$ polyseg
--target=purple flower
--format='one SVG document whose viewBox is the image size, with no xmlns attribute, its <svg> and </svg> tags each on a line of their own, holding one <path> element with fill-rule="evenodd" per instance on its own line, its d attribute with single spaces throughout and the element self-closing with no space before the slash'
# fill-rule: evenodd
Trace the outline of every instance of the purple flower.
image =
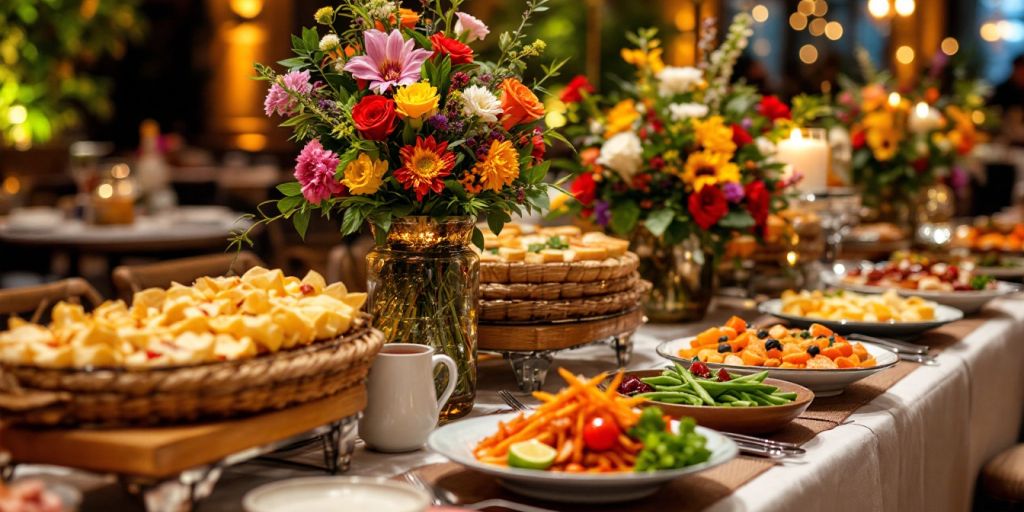
<svg viewBox="0 0 1024 512">
<path fill-rule="evenodd" d="M 420 78 L 420 70 L 424 61 L 431 56 L 433 52 L 423 49 L 414 49 L 415 41 L 404 39 L 400 31 L 396 29 L 387 34 L 375 29 L 364 31 L 364 45 L 367 54 L 353 57 L 343 67 L 356 78 L 370 81 L 369 88 L 381 95 L 392 87 L 416 83 Z"/>
<path fill-rule="evenodd" d="M 294 176 L 301 185 L 302 194 L 307 201 L 313 204 L 318 204 L 327 199 L 344 191 L 344 187 L 334 176 L 339 163 L 339 157 L 332 151 L 324 149 L 319 140 L 313 139 L 303 148 L 297 158 Z"/>
<path fill-rule="evenodd" d="M 466 72 L 458 71 L 453 73 L 451 79 L 451 87 L 455 89 L 461 89 L 468 85 L 470 77 Z"/>
<path fill-rule="evenodd" d="M 951 188 L 958 192 L 965 190 L 969 186 L 970 180 L 968 173 L 962 168 L 958 166 L 954 166 L 951 171 L 949 179 Z"/>
<path fill-rule="evenodd" d="M 611 217 L 611 209 L 608 202 L 597 200 L 594 204 L 593 213 L 595 222 L 601 226 L 606 226 L 610 223 Z"/>
<path fill-rule="evenodd" d="M 750 117 L 746 117 L 742 119 L 740 124 L 743 129 L 748 132 L 752 129 L 753 125 L 753 121 Z"/>
<path fill-rule="evenodd" d="M 427 123 L 437 131 L 447 131 L 449 127 L 447 117 L 443 114 L 437 114 L 428 118 Z"/>
<path fill-rule="evenodd" d="M 742 201 L 744 197 L 744 189 L 739 183 L 730 182 L 723 185 L 723 193 L 727 201 L 736 204 Z"/>
<path fill-rule="evenodd" d="M 268 117 L 276 113 L 283 116 L 293 114 L 298 102 L 288 92 L 303 95 L 309 94 L 314 89 L 310 81 L 310 71 L 292 71 L 280 77 L 270 88 L 264 102 L 265 113 Z"/>
</svg>

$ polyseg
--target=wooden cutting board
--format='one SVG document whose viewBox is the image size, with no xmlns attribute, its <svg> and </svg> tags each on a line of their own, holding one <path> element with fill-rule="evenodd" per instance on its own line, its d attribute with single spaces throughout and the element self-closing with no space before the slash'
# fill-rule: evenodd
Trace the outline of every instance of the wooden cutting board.
<svg viewBox="0 0 1024 512">
<path fill-rule="evenodd" d="M 10 453 L 13 462 L 49 464 L 100 472 L 159 478 L 169 477 L 186 469 L 214 462 L 246 449 L 284 440 L 357 413 L 365 408 L 367 398 L 364 386 L 359 385 L 330 397 L 282 410 L 239 419 L 179 426 L 157 427 L 53 429 L 34 429 L 0 424 L 0 449 Z"/>
</svg>

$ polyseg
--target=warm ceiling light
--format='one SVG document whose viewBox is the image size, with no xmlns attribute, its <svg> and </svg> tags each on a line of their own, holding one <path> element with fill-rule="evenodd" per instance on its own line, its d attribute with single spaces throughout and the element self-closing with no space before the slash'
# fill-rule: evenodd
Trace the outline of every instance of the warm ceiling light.
<svg viewBox="0 0 1024 512">
<path fill-rule="evenodd" d="M 901 16 L 905 17 L 909 16 L 914 13 L 916 6 L 915 0 L 896 0 L 894 5 L 896 13 Z"/>
<path fill-rule="evenodd" d="M 799 56 L 800 60 L 806 64 L 812 64 L 817 61 L 818 57 L 818 50 L 814 45 L 810 44 L 805 44 L 800 48 L 799 52 Z"/>
<path fill-rule="evenodd" d="M 909 46 L 904 45 L 899 47 L 896 52 L 896 60 L 902 64 L 908 64 L 912 63 L 915 57 L 915 53 L 913 49 Z"/>
<path fill-rule="evenodd" d="M 792 14 L 789 19 L 790 26 L 795 30 L 802 30 L 807 27 L 808 20 L 805 14 L 797 12 Z"/>
<path fill-rule="evenodd" d="M 812 36 L 821 36 L 825 31 L 827 25 L 827 21 L 823 18 L 816 18 L 810 22 L 809 27 L 809 31 Z"/>
<path fill-rule="evenodd" d="M 247 19 L 252 19 L 258 16 L 261 12 L 263 8 L 263 0 L 230 0 L 230 7 L 233 12 L 240 17 Z"/>
<path fill-rule="evenodd" d="M 841 38 L 843 34 L 843 28 L 841 24 L 837 21 L 828 22 L 825 28 L 825 35 L 831 40 L 837 40 Z"/>
<path fill-rule="evenodd" d="M 821 17 L 826 15 L 828 11 L 828 3 L 824 0 L 817 0 L 815 3 L 815 8 L 813 14 L 817 16 Z"/>
<path fill-rule="evenodd" d="M 757 22 L 763 23 L 768 19 L 769 15 L 768 9 L 765 5 L 759 4 L 753 7 L 751 13 L 753 19 Z"/>
<path fill-rule="evenodd" d="M 798 5 L 797 10 L 800 13 L 806 16 L 810 15 L 814 12 L 815 8 L 815 4 L 813 0 L 801 0 Z"/>
<path fill-rule="evenodd" d="M 998 41 L 1000 36 L 1000 32 L 998 27 L 996 23 L 990 22 L 985 22 L 980 28 L 980 35 L 985 41 L 992 42 Z"/>
<path fill-rule="evenodd" d="M 955 38 L 951 37 L 947 37 L 943 39 L 940 45 L 941 50 L 947 55 L 951 56 L 956 54 L 959 49 L 959 43 Z"/>
<path fill-rule="evenodd" d="M 889 15 L 890 7 L 888 0 L 868 0 L 868 10 L 871 15 L 876 18 L 883 18 Z"/>
</svg>

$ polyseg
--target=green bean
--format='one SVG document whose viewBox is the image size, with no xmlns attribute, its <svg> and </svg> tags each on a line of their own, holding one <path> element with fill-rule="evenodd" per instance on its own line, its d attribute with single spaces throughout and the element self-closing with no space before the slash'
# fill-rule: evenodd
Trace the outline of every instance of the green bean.
<svg viewBox="0 0 1024 512">
<path fill-rule="evenodd" d="M 754 391 L 751 395 L 764 401 L 768 402 L 768 405 L 782 405 L 788 403 L 788 401 L 782 398 L 773 395 L 758 391 Z"/>
<path fill-rule="evenodd" d="M 797 393 L 793 392 L 776 392 L 772 395 L 781 398 L 788 401 L 795 401 L 797 398 Z"/>
<path fill-rule="evenodd" d="M 640 380 L 645 383 L 652 386 L 671 385 L 678 385 L 682 383 L 682 379 L 666 375 L 661 375 L 661 376 L 641 378 Z"/>
<path fill-rule="evenodd" d="M 682 369 L 682 376 L 686 382 L 688 384 L 693 387 L 696 393 L 706 405 L 715 405 L 715 401 L 706 389 L 699 383 L 695 379 L 690 373 L 684 369 Z"/>
</svg>

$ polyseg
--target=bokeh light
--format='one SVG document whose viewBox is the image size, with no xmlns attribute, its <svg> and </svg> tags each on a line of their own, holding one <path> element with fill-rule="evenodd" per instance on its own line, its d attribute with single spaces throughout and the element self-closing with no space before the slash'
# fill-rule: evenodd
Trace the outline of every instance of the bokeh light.
<svg viewBox="0 0 1024 512">
<path fill-rule="evenodd" d="M 807 27 L 808 19 L 807 21 L 807 16 L 798 12 L 796 12 L 790 15 L 789 22 L 790 26 L 795 30 L 802 30 Z"/>
<path fill-rule="evenodd" d="M 895 0 L 894 8 L 897 14 L 901 16 L 905 17 L 909 16 L 914 13 L 916 6 L 915 0 Z"/>
<path fill-rule="evenodd" d="M 753 19 L 757 22 L 762 23 L 768 20 L 769 14 L 769 10 L 765 5 L 759 4 L 753 7 L 751 13 Z"/>
<path fill-rule="evenodd" d="M 820 36 L 824 34 L 827 25 L 827 21 L 823 18 L 816 18 L 809 23 L 809 31 L 812 36 Z"/>
<path fill-rule="evenodd" d="M 801 61 L 807 64 L 811 64 L 817 61 L 818 57 L 818 49 L 814 45 L 810 44 L 805 44 L 800 48 L 799 53 L 799 57 Z"/>
<path fill-rule="evenodd" d="M 843 27 L 838 21 L 832 21 L 828 22 L 825 28 L 825 35 L 831 40 L 837 40 L 841 38 L 843 34 Z"/>
<path fill-rule="evenodd" d="M 896 60 L 902 64 L 908 64 L 912 63 L 915 57 L 915 53 L 913 49 L 909 46 L 904 45 L 899 47 L 896 51 Z"/>
<path fill-rule="evenodd" d="M 869 0 L 868 5 L 869 13 L 876 18 L 883 18 L 889 15 L 890 7 L 888 0 Z"/>
<path fill-rule="evenodd" d="M 959 48 L 959 43 L 955 38 L 951 37 L 947 37 L 943 39 L 940 45 L 941 49 L 945 54 L 950 56 L 954 55 L 958 52 Z"/>
</svg>

